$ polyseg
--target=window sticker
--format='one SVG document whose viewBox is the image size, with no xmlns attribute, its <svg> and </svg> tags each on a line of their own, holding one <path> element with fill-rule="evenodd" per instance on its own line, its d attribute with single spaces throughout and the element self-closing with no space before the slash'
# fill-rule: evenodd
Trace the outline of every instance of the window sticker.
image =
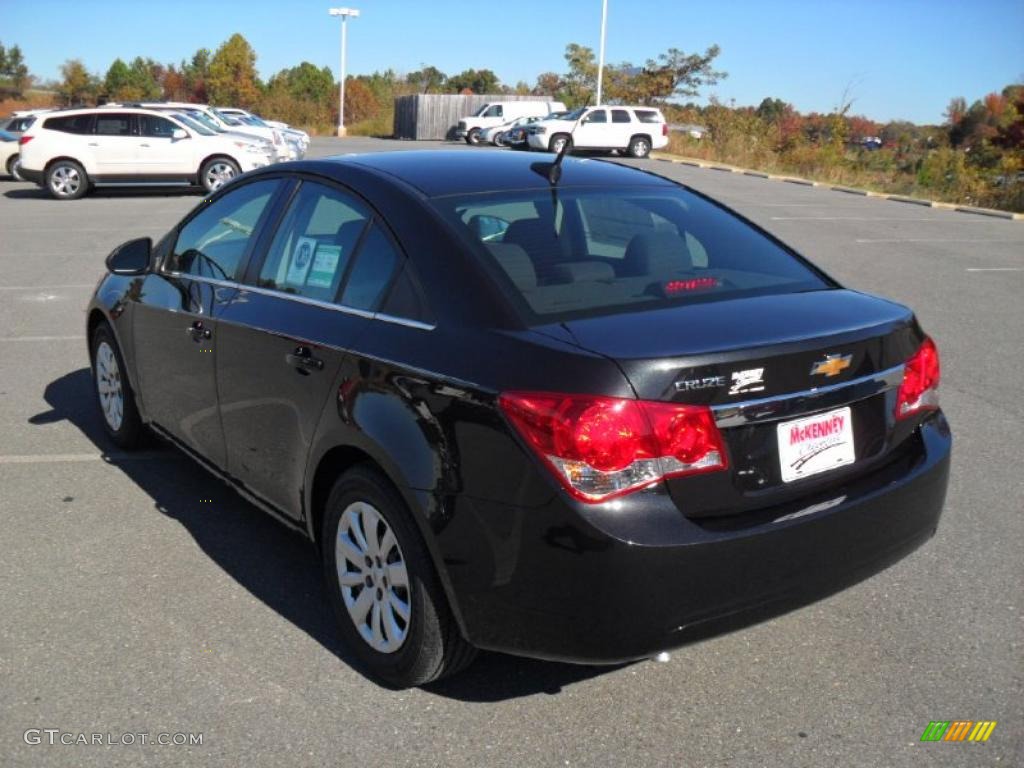
<svg viewBox="0 0 1024 768">
<path fill-rule="evenodd" d="M 325 245 L 321 244 L 317 250 L 306 283 L 308 287 L 331 288 L 340 259 L 342 247 L 338 245 Z"/>
<path fill-rule="evenodd" d="M 314 238 L 302 237 L 297 239 L 292 258 L 286 277 L 286 284 L 299 288 L 305 284 L 318 244 Z"/>
</svg>

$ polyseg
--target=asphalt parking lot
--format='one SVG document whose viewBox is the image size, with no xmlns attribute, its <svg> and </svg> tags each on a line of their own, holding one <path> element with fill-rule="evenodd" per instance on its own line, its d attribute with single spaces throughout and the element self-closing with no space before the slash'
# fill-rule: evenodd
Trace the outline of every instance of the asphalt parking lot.
<svg viewBox="0 0 1024 768">
<path fill-rule="evenodd" d="M 931 543 L 883 573 L 823 602 L 759 625 L 680 649 L 667 664 L 648 662 L 613 668 L 587 668 L 484 654 L 465 675 L 423 689 L 400 692 L 382 690 L 350 666 L 334 635 L 312 549 L 183 457 L 161 446 L 128 456 L 106 444 L 92 400 L 82 312 L 111 247 L 132 237 L 162 234 L 200 199 L 196 194 L 107 191 L 75 202 L 55 202 L 31 185 L 0 178 L 0 563 L 0 764 L 21 766 L 270 765 L 618 766 L 1024 765 L 1024 510 L 1022 364 L 1024 360 L 1024 224 L 649 160 L 632 163 L 682 181 L 727 203 L 802 251 L 845 284 L 913 305 L 943 354 L 942 402 L 955 431 L 954 466 L 943 523 Z M 202 733 L 202 746 L 25 744 L 26 729 L 54 729 L 75 734 Z M 931 720 L 998 720 L 988 743 L 922 743 L 919 736 Z M 438 143 L 318 139 L 311 154 L 430 147 Z"/>
</svg>

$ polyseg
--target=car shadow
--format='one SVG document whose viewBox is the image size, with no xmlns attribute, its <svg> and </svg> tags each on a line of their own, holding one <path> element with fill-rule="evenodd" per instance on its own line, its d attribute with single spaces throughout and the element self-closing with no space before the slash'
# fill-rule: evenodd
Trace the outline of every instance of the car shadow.
<svg viewBox="0 0 1024 768">
<path fill-rule="evenodd" d="M 110 198 L 147 197 L 198 197 L 205 193 L 197 187 L 149 188 L 101 188 L 90 191 L 83 199 L 95 198 L 106 199 Z M 43 188 L 32 186 L 7 190 L 3 194 L 7 199 L 18 200 L 25 199 L 50 200 L 54 202 L 66 202 L 56 200 Z"/>
<path fill-rule="evenodd" d="M 323 585 L 316 550 L 307 539 L 285 527 L 249 503 L 178 450 L 152 437 L 140 452 L 125 452 L 114 447 L 106 436 L 93 398 L 90 369 L 80 368 L 48 383 L 43 395 L 50 409 L 30 417 L 29 424 L 40 425 L 68 421 L 99 448 L 106 462 L 117 467 L 153 500 L 154 509 L 183 525 L 203 552 L 242 587 L 361 674 L 361 670 L 338 637 Z M 596 667 L 530 660 L 484 651 L 470 668 L 455 677 L 426 686 L 423 690 L 438 696 L 469 702 L 493 702 L 539 694 L 556 695 L 569 685 L 607 672 L 616 667 Z M 287 529 L 292 535 L 281 535 Z"/>
</svg>

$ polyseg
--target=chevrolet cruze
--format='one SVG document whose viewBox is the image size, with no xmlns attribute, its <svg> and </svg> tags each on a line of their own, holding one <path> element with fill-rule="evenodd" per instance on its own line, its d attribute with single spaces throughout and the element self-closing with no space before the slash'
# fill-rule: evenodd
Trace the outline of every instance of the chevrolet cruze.
<svg viewBox="0 0 1024 768">
<path fill-rule="evenodd" d="M 214 193 L 158 242 L 132 240 L 112 252 L 88 310 L 88 335 L 97 402 L 110 439 L 128 449 L 149 429 L 170 441 L 263 509 L 315 542 L 341 635 L 368 673 L 394 687 L 422 684 L 465 667 L 478 648 L 589 664 L 646 658 L 714 631 L 760 619 L 839 590 L 905 556 L 935 533 L 947 486 L 952 435 L 938 404 L 939 353 L 907 307 L 843 287 L 780 241 L 696 191 L 651 174 L 599 160 L 544 160 L 525 154 L 410 151 L 297 162 L 246 173 Z"/>
</svg>

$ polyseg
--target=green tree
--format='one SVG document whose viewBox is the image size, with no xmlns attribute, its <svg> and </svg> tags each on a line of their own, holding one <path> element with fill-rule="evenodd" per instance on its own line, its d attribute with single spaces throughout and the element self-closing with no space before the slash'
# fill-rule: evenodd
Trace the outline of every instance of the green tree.
<svg viewBox="0 0 1024 768">
<path fill-rule="evenodd" d="M 785 115 L 789 105 L 781 99 L 766 97 L 757 108 L 756 113 L 758 117 L 768 123 L 778 123 Z"/>
<path fill-rule="evenodd" d="M 189 62 L 182 61 L 180 67 L 184 89 L 188 93 L 188 97 L 197 102 L 207 102 L 207 94 L 206 83 L 209 77 L 209 72 L 211 53 L 207 48 L 199 48 Z"/>
<path fill-rule="evenodd" d="M 443 93 L 448 85 L 448 76 L 436 67 L 428 65 L 422 65 L 421 69 L 416 71 L 410 72 L 406 77 L 406 83 L 417 92 L 425 94 L 430 93 Z"/>
<path fill-rule="evenodd" d="M 116 58 L 109 67 L 104 79 L 104 89 L 108 97 L 112 99 L 120 99 L 137 98 L 137 96 L 128 94 L 132 84 L 130 71 L 127 64 L 121 58 Z"/>
<path fill-rule="evenodd" d="M 686 97 L 697 96 L 701 87 L 714 84 L 726 77 L 727 73 L 713 69 L 713 62 L 720 52 L 718 45 L 712 45 L 702 54 L 687 54 L 678 48 L 671 48 L 656 59 L 649 59 L 643 67 L 638 69 L 627 63 L 622 65 L 611 75 L 615 86 L 612 94 L 617 100 L 628 103 L 661 104 L 673 97 Z"/>
<path fill-rule="evenodd" d="M 591 103 L 596 87 L 597 71 L 596 56 L 591 48 L 574 43 L 570 43 L 566 48 L 564 57 L 568 65 L 569 70 L 561 82 L 560 94 L 562 99 L 570 109 Z"/>
<path fill-rule="evenodd" d="M 80 59 L 71 59 L 64 62 L 60 68 L 62 80 L 58 88 L 59 93 L 66 104 L 73 105 L 80 104 L 95 97 L 96 92 L 99 86 L 99 81 L 97 77 L 89 72 Z"/>
<path fill-rule="evenodd" d="M 490 94 L 498 91 L 500 82 L 496 74 L 489 69 L 468 69 L 448 79 L 448 90 L 457 93 L 467 89 L 476 94 Z"/>
<path fill-rule="evenodd" d="M 296 67 L 283 70 L 274 75 L 268 83 L 268 90 L 283 91 L 296 98 L 308 100 L 318 104 L 325 104 L 329 102 L 337 87 L 332 73 L 328 67 L 319 68 L 307 61 L 303 61 Z"/>
<path fill-rule="evenodd" d="M 219 47 L 210 60 L 209 75 L 206 85 L 207 94 L 212 103 L 249 108 L 253 107 L 260 98 L 260 86 L 255 68 L 256 55 L 250 44 L 241 34 L 236 33 Z"/>
<path fill-rule="evenodd" d="M 27 66 L 24 62 L 22 51 L 18 45 L 14 45 L 7 49 L 0 43 L 0 88 L 20 97 L 29 86 L 32 78 L 29 74 Z"/>
</svg>

